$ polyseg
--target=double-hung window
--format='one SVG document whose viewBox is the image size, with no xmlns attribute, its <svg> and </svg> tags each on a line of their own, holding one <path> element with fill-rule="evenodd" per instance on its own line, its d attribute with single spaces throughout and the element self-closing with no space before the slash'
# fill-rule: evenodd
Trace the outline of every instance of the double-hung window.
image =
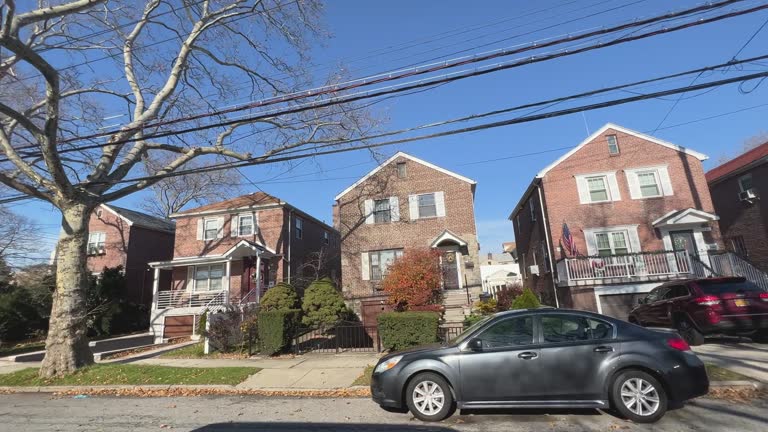
<svg viewBox="0 0 768 432">
<path fill-rule="evenodd" d="M 323 236 L 323 241 L 325 245 L 329 245 L 330 243 L 330 235 L 328 231 L 324 231 Z"/>
<path fill-rule="evenodd" d="M 602 256 L 621 255 L 629 253 L 630 250 L 626 231 L 614 231 L 612 232 L 601 232 L 595 233 L 595 241 L 598 255 Z"/>
<path fill-rule="evenodd" d="M 251 214 L 243 214 L 238 216 L 238 236 L 249 236 L 254 234 L 254 216 Z"/>
<path fill-rule="evenodd" d="M 295 220 L 295 225 L 296 239 L 302 239 L 303 237 L 303 219 L 296 217 Z"/>
<path fill-rule="evenodd" d="M 88 255 L 97 255 L 105 253 L 105 238 L 106 236 L 104 232 L 93 232 L 89 234 L 89 238 L 87 247 L 87 251 Z"/>
<path fill-rule="evenodd" d="M 668 168 L 666 165 L 655 166 L 636 168 L 629 168 L 624 170 L 628 185 L 630 195 L 632 199 L 642 199 L 655 198 L 673 195 L 672 184 Z"/>
<path fill-rule="evenodd" d="M 740 188 L 741 191 L 744 192 L 749 190 L 753 188 L 753 184 L 752 175 L 753 174 L 749 173 L 739 177 L 738 181 Z"/>
<path fill-rule="evenodd" d="M 194 287 L 195 291 L 216 291 L 222 289 L 223 271 L 223 264 L 214 264 L 210 265 L 195 266 L 194 279 Z"/>
<path fill-rule="evenodd" d="M 390 198 L 374 200 L 374 223 L 387 223 L 391 222 L 391 211 Z"/>
<path fill-rule="evenodd" d="M 418 195 L 418 212 L 419 218 L 437 217 L 437 209 L 435 197 L 435 193 L 429 193 L 427 194 L 422 194 Z"/>
<path fill-rule="evenodd" d="M 595 176 L 593 177 L 589 177 L 586 179 L 588 187 L 590 199 L 591 202 L 601 202 L 610 201 L 610 195 L 607 182 L 606 176 Z"/>
<path fill-rule="evenodd" d="M 392 250 L 384 250 L 369 252 L 370 268 L 370 280 L 382 280 L 385 275 L 388 268 L 396 259 L 402 256 L 403 252 L 401 249 L 396 249 Z"/>
<path fill-rule="evenodd" d="M 212 240 L 217 238 L 220 227 L 218 218 L 212 219 L 204 219 L 204 240 Z"/>
<path fill-rule="evenodd" d="M 609 135 L 606 137 L 607 139 L 609 154 L 612 155 L 618 155 L 619 153 L 619 149 L 618 140 L 616 135 Z"/>
<path fill-rule="evenodd" d="M 656 197 L 662 196 L 659 178 L 657 171 L 645 171 L 643 172 L 638 172 L 637 177 L 641 195 L 643 198 Z"/>
</svg>

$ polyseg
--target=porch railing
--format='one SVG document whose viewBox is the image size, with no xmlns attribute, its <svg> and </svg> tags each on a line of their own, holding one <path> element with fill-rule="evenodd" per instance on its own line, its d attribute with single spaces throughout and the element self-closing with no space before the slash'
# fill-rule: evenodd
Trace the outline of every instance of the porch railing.
<svg viewBox="0 0 768 432">
<path fill-rule="evenodd" d="M 558 273 L 561 282 L 611 279 L 624 278 L 648 278 L 665 276 L 686 275 L 691 273 L 691 260 L 687 251 L 662 251 L 658 252 L 644 252 L 621 255 L 584 257 L 566 258 L 558 262 Z"/>
<path fill-rule="evenodd" d="M 204 307 L 217 306 L 227 304 L 228 298 L 228 293 L 226 290 L 203 292 L 194 292 L 183 290 L 169 290 L 167 291 L 159 291 L 157 294 L 156 305 L 156 309 L 160 310 L 164 309 L 190 307 Z"/>
<path fill-rule="evenodd" d="M 768 291 L 768 275 L 747 260 L 732 252 L 715 252 L 708 255 L 710 267 L 715 276 L 738 276 L 743 277 L 749 281 L 753 282 L 764 290 Z"/>
</svg>

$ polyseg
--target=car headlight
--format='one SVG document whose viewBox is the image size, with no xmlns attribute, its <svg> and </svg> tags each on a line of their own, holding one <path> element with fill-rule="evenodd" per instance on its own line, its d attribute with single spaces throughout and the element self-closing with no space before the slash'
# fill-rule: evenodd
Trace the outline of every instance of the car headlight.
<svg viewBox="0 0 768 432">
<path fill-rule="evenodd" d="M 401 360 L 404 356 L 396 356 L 378 364 L 375 369 L 373 373 L 381 373 L 389 370 L 396 366 Z"/>
</svg>

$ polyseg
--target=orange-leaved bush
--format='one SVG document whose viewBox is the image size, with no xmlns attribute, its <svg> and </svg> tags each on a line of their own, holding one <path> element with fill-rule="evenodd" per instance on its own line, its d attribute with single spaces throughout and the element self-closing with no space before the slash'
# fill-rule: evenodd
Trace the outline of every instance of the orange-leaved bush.
<svg viewBox="0 0 768 432">
<path fill-rule="evenodd" d="M 440 292 L 441 272 L 439 262 L 439 252 L 429 249 L 409 249 L 404 252 L 403 256 L 394 261 L 389 267 L 383 281 L 383 290 L 389 294 L 389 302 L 394 305 L 396 310 L 409 310 L 432 304 L 440 303 Z"/>
</svg>

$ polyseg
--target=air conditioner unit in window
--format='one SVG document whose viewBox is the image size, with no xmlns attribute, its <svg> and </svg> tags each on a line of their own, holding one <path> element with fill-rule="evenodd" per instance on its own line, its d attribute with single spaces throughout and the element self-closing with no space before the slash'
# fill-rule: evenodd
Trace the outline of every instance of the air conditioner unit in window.
<svg viewBox="0 0 768 432">
<path fill-rule="evenodd" d="M 538 265 L 533 265 L 529 266 L 529 273 L 532 275 L 536 275 L 538 276 L 540 274 Z"/>
<path fill-rule="evenodd" d="M 739 198 L 742 202 L 743 201 L 751 202 L 759 198 L 758 197 L 756 193 L 754 189 L 748 189 L 739 193 Z"/>
</svg>

